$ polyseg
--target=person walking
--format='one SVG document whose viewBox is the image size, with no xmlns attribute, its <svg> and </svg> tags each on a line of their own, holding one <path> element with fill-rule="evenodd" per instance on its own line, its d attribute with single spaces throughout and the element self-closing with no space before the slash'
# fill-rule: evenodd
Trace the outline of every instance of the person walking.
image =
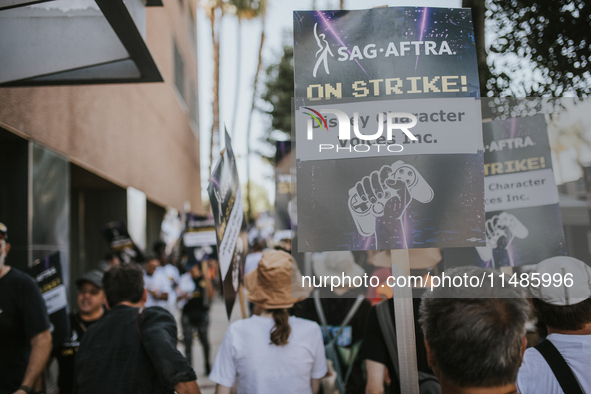
<svg viewBox="0 0 591 394">
<path fill-rule="evenodd" d="M 211 370 L 209 357 L 210 347 L 208 336 L 208 331 L 210 320 L 209 311 L 210 303 L 214 296 L 214 290 L 210 280 L 204 273 L 203 268 L 207 268 L 207 263 L 202 263 L 195 262 L 187 267 L 188 271 L 181 276 L 179 281 L 178 292 L 179 308 L 182 309 L 182 324 L 185 349 L 185 356 L 192 366 L 192 354 L 193 332 L 197 331 L 199 340 L 202 346 L 205 364 L 205 372 L 208 376 Z"/>
<path fill-rule="evenodd" d="M 50 324 L 45 303 L 37 285 L 29 275 L 4 263 L 10 249 L 7 227 L 0 222 L 0 394 L 31 394 L 49 358 L 52 346 L 52 336 L 50 332 Z"/>
<path fill-rule="evenodd" d="M 126 264 L 112 268 L 104 274 L 103 283 L 105 293 L 110 310 L 108 314 L 90 327 L 81 342 L 75 363 L 76 373 L 74 393 L 93 394 L 143 394 L 158 393 L 201 394 L 196 382 L 196 375 L 184 356 L 177 349 L 177 327 L 173 316 L 167 311 L 160 307 L 143 308 L 147 298 L 147 292 L 144 288 L 143 273 L 140 267 L 135 264 Z"/>
<path fill-rule="evenodd" d="M 424 292 L 420 309 L 420 324 L 424 335 L 428 362 L 440 382 L 442 394 L 517 394 L 516 381 L 518 371 L 527 344 L 525 327 L 530 311 L 530 307 L 521 288 L 506 287 L 508 276 L 503 280 L 498 273 L 492 270 L 468 266 L 449 269 L 445 272 L 451 279 L 451 283 L 456 283 L 456 277 L 490 277 L 479 287 L 462 286 L 438 287 Z M 536 393 L 548 393 L 543 390 Z"/>
<path fill-rule="evenodd" d="M 244 280 L 248 293 L 248 299 L 263 311 L 259 314 L 233 323 L 229 326 L 216 358 L 209 379 L 217 383 L 216 394 L 229 394 L 237 378 L 238 394 L 256 393 L 261 394 L 309 394 L 318 392 L 321 378 L 327 374 L 327 367 L 321 330 L 317 323 L 289 315 L 287 309 L 292 307 L 294 303 L 309 296 L 311 289 L 302 287 L 301 275 L 291 255 L 282 251 L 271 250 L 264 253 L 256 270 L 246 275 Z"/>
<path fill-rule="evenodd" d="M 591 268 L 580 260 L 566 256 L 557 256 L 545 260 L 539 263 L 531 274 L 533 285 L 535 277 L 546 279 L 551 277 L 553 282 L 549 287 L 541 283 L 536 287 L 529 285 L 533 296 L 531 300 L 539 320 L 545 325 L 549 334 L 546 339 L 534 347 L 526 350 L 517 378 L 517 385 L 520 393 L 525 394 L 545 393 L 552 394 L 591 393 Z M 560 283 L 555 279 L 560 278 Z"/>
<path fill-rule="evenodd" d="M 171 259 L 166 254 L 166 244 L 162 241 L 156 241 L 153 246 L 153 251 L 160 264 L 157 270 L 160 270 L 163 275 L 168 281 L 170 290 L 165 308 L 173 315 L 178 322 L 179 315 L 177 307 L 177 289 L 180 278 L 180 273 L 178 268 L 172 264 Z"/>
<path fill-rule="evenodd" d="M 340 287 L 335 287 L 333 292 L 325 288 L 316 289 L 313 296 L 295 305 L 293 315 L 316 322 L 322 326 L 327 359 L 332 361 L 333 376 L 322 381 L 324 392 L 331 384 L 341 389 L 342 393 L 363 393 L 365 389 L 365 382 L 362 359 L 358 356 L 362 343 L 367 315 L 372 306 L 363 296 L 365 288 L 356 288 L 351 284 L 344 284 Z M 363 277 L 365 272 L 355 261 L 353 253 L 349 251 L 336 251 L 312 254 L 313 273 L 318 277 Z"/>
<path fill-rule="evenodd" d="M 368 313 L 365 328 L 365 335 L 359 357 L 365 360 L 367 374 L 366 393 L 371 394 L 396 393 L 400 392 L 398 373 L 395 358 L 388 346 L 389 327 L 396 327 L 395 316 L 392 312 L 394 308 L 393 293 L 387 282 L 387 278 L 391 275 L 391 251 L 370 251 L 368 264 L 378 268 L 371 274 L 384 279 L 377 288 L 369 287 L 368 292 L 368 298 L 378 302 Z M 418 372 L 426 374 L 433 374 L 432 370 L 428 363 L 424 337 L 418 321 L 421 298 L 426 288 L 412 288 L 413 297 L 412 301 L 415 332 L 415 342 Z M 423 270 L 433 268 L 441 261 L 442 257 L 440 250 L 436 248 L 426 248 L 409 250 L 410 267 L 412 275 L 425 275 Z M 388 298 L 380 302 L 379 298 L 384 297 Z"/>
<path fill-rule="evenodd" d="M 169 297 L 171 296 L 172 290 L 171 284 L 161 266 L 157 257 L 153 256 L 149 256 L 144 264 L 144 274 L 143 279 L 148 296 L 145 307 L 159 306 L 165 309 L 167 309 Z"/>
<path fill-rule="evenodd" d="M 61 347 L 54 348 L 54 354 L 57 360 L 59 367 L 58 385 L 60 394 L 72 394 L 75 378 L 75 358 L 82 339 L 87 330 L 95 323 L 104 316 L 105 312 L 104 304 L 106 303 L 102 282 L 103 276 L 103 272 L 96 270 L 92 270 L 85 274 L 76 281 L 77 291 L 77 303 L 78 309 L 70 314 L 70 336 L 62 343 Z"/>
</svg>

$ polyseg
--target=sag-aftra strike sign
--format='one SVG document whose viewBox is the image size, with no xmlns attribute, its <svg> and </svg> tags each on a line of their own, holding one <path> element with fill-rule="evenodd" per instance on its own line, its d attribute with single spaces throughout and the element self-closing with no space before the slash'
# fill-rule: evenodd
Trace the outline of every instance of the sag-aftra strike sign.
<svg viewBox="0 0 591 394">
<path fill-rule="evenodd" d="M 484 188 L 482 126 L 478 98 L 479 88 L 471 15 L 468 9 L 392 7 L 355 11 L 294 11 L 295 127 L 298 206 L 298 251 L 314 251 L 485 246 Z"/>
<path fill-rule="evenodd" d="M 567 254 L 559 203 L 559 197 L 552 168 L 550 145 L 544 115 L 539 114 L 534 116 L 496 120 L 484 124 L 484 155 L 486 230 L 487 245 L 473 249 L 451 250 L 453 256 L 445 266 L 454 266 L 454 260 L 485 267 L 513 267 L 535 264 L 550 257 Z"/>
</svg>

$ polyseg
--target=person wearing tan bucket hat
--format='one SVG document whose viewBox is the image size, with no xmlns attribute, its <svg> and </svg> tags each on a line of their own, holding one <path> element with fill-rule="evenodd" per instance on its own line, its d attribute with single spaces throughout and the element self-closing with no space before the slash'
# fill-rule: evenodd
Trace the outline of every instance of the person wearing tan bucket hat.
<svg viewBox="0 0 591 394">
<path fill-rule="evenodd" d="M 256 269 L 245 276 L 244 281 L 248 293 L 247 298 L 263 311 L 259 314 L 232 323 L 227 330 L 215 360 L 209 379 L 217 383 L 216 394 L 229 394 L 237 378 L 238 394 L 274 394 L 278 393 L 309 394 L 318 392 L 321 378 L 326 375 L 327 369 L 321 330 L 317 323 L 289 315 L 287 309 L 292 307 L 294 303 L 308 297 L 312 289 L 302 286 L 302 277 L 292 256 L 282 251 L 271 250 L 264 253 Z"/>
</svg>

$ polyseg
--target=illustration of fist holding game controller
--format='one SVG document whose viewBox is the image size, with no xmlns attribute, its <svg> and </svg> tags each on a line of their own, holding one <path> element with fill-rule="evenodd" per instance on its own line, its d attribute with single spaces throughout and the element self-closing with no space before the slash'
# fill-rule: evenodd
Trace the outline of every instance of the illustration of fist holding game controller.
<svg viewBox="0 0 591 394">
<path fill-rule="evenodd" d="M 503 264 L 499 261 L 500 265 L 505 265 L 514 266 L 511 255 L 507 251 L 515 238 L 524 239 L 529 235 L 528 229 L 512 214 L 505 212 L 500 213 L 485 221 L 486 231 L 486 237 L 487 247 L 476 247 L 477 251 L 481 259 L 486 262 L 491 261 L 495 264 L 494 260 L 507 260 L 508 264 Z M 495 259 L 495 254 L 500 256 Z M 493 253 L 494 250 L 498 253 Z"/>
<path fill-rule="evenodd" d="M 424 179 L 414 167 L 399 160 L 390 166 L 385 164 L 379 171 L 374 171 L 369 175 L 364 177 L 349 190 L 349 208 L 359 234 L 365 237 L 369 237 L 376 234 L 376 218 L 384 216 L 386 205 L 392 199 L 393 212 L 397 219 L 401 220 L 406 210 L 412 201 L 416 200 L 422 203 L 428 203 L 434 198 L 434 192 Z"/>
</svg>

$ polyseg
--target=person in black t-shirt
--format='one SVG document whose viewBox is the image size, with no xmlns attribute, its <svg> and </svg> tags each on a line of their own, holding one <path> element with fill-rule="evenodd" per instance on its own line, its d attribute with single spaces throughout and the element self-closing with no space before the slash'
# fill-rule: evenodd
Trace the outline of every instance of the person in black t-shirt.
<svg viewBox="0 0 591 394">
<path fill-rule="evenodd" d="M 177 327 L 173 316 L 163 308 L 155 306 L 143 309 L 147 298 L 147 292 L 144 287 L 142 269 L 135 264 L 125 264 L 111 268 L 105 274 L 102 282 L 110 311 L 88 329 L 81 342 L 75 361 L 76 380 L 74 386 L 74 393 L 95 394 L 137 394 L 160 393 L 199 394 L 195 373 L 185 358 L 177 349 Z"/>
<path fill-rule="evenodd" d="M 398 382 L 398 376 L 395 374 L 394 369 L 382 331 L 377 316 L 376 306 L 373 306 L 368 313 L 365 330 L 365 336 L 360 354 L 361 359 L 366 360 L 366 364 L 368 375 L 368 385 L 372 388 L 367 390 L 367 393 L 399 393 Z M 418 370 L 424 372 L 432 374 L 433 372 L 429 366 L 427 359 L 426 349 L 424 343 L 424 338 L 418 322 L 421 297 L 424 290 L 413 290 L 413 308 L 415 323 L 415 333 Z M 382 301 L 387 303 L 389 308 L 393 311 L 393 299 L 392 298 Z M 384 391 L 384 382 L 390 391 Z M 384 380 L 386 372 L 388 376 L 388 380 Z M 395 328 L 395 320 L 393 323 Z"/>
<path fill-rule="evenodd" d="M 364 337 L 365 323 L 367 315 L 371 307 L 369 301 L 363 300 L 350 321 L 344 328 L 337 341 L 337 346 L 346 350 L 349 355 L 347 359 L 340 357 L 341 377 L 344 381 L 349 367 L 351 367 L 350 375 L 346 382 L 346 394 L 364 393 L 365 381 L 362 366 L 362 360 L 359 356 L 358 352 Z M 327 326 L 331 336 L 336 334 L 349 312 L 356 303 L 356 296 L 363 293 L 364 289 L 345 286 L 334 288 L 334 292 L 324 288 L 318 289 L 322 312 L 325 316 Z M 355 261 L 354 255 L 348 251 L 317 253 L 313 255 L 312 260 L 315 275 L 322 277 L 329 276 L 343 277 L 343 275 L 348 277 L 363 276 L 364 271 Z M 298 317 L 314 321 L 322 326 L 322 322 L 315 306 L 314 298 L 309 298 L 294 305 L 293 314 Z M 325 345 L 331 340 L 323 330 L 323 337 Z"/>
<path fill-rule="evenodd" d="M 366 394 L 400 393 L 398 374 L 395 370 L 380 326 L 376 309 L 377 305 L 373 305 L 369 313 L 366 323 L 365 336 L 360 355 L 362 359 L 366 360 L 367 378 Z M 421 303 L 421 297 L 425 289 L 416 288 L 412 290 L 417 362 L 418 370 L 429 374 L 434 374 L 428 363 L 423 334 L 418 323 L 419 315 L 419 307 Z M 439 249 L 428 248 L 426 249 L 414 249 L 409 251 L 409 261 L 412 275 L 425 275 L 426 271 L 433 268 L 443 259 Z M 371 257 L 370 263 L 377 267 L 390 268 L 392 263 L 390 251 L 376 251 Z M 393 309 L 393 300 L 390 298 L 384 301 L 392 312 L 393 324 L 395 328 L 395 317 Z"/>
<path fill-rule="evenodd" d="M 63 343 L 61 347 L 54 349 L 54 355 L 57 359 L 59 366 L 59 371 L 58 386 L 60 390 L 60 394 L 71 394 L 73 391 L 73 387 L 75 379 L 75 357 L 82 338 L 89 327 L 103 317 L 105 313 L 104 305 L 106 302 L 102 283 L 103 273 L 97 270 L 94 270 L 87 273 L 76 281 L 77 291 L 77 301 L 78 309 L 70 314 L 70 323 L 71 333 L 68 339 Z"/>
<path fill-rule="evenodd" d="M 209 307 L 210 301 L 214 296 L 214 290 L 210 280 L 204 273 L 204 268 L 206 264 L 195 263 L 187 267 L 188 271 L 180 277 L 178 289 L 179 293 L 178 299 L 180 308 L 182 306 L 182 323 L 186 358 L 192 365 L 192 351 L 193 333 L 196 329 L 201 344 L 203 348 L 206 375 L 209 375 L 211 369 L 209 359 L 209 355 L 210 347 L 208 338 L 209 316 Z"/>
<path fill-rule="evenodd" d="M 46 307 L 37 285 L 30 276 L 17 269 L 3 264 L 11 246 L 7 241 L 7 227 L 0 222 L 0 373 L 0 394 L 30 394 L 47 363 L 52 348 L 52 337 L 49 329 L 50 325 Z"/>
</svg>

